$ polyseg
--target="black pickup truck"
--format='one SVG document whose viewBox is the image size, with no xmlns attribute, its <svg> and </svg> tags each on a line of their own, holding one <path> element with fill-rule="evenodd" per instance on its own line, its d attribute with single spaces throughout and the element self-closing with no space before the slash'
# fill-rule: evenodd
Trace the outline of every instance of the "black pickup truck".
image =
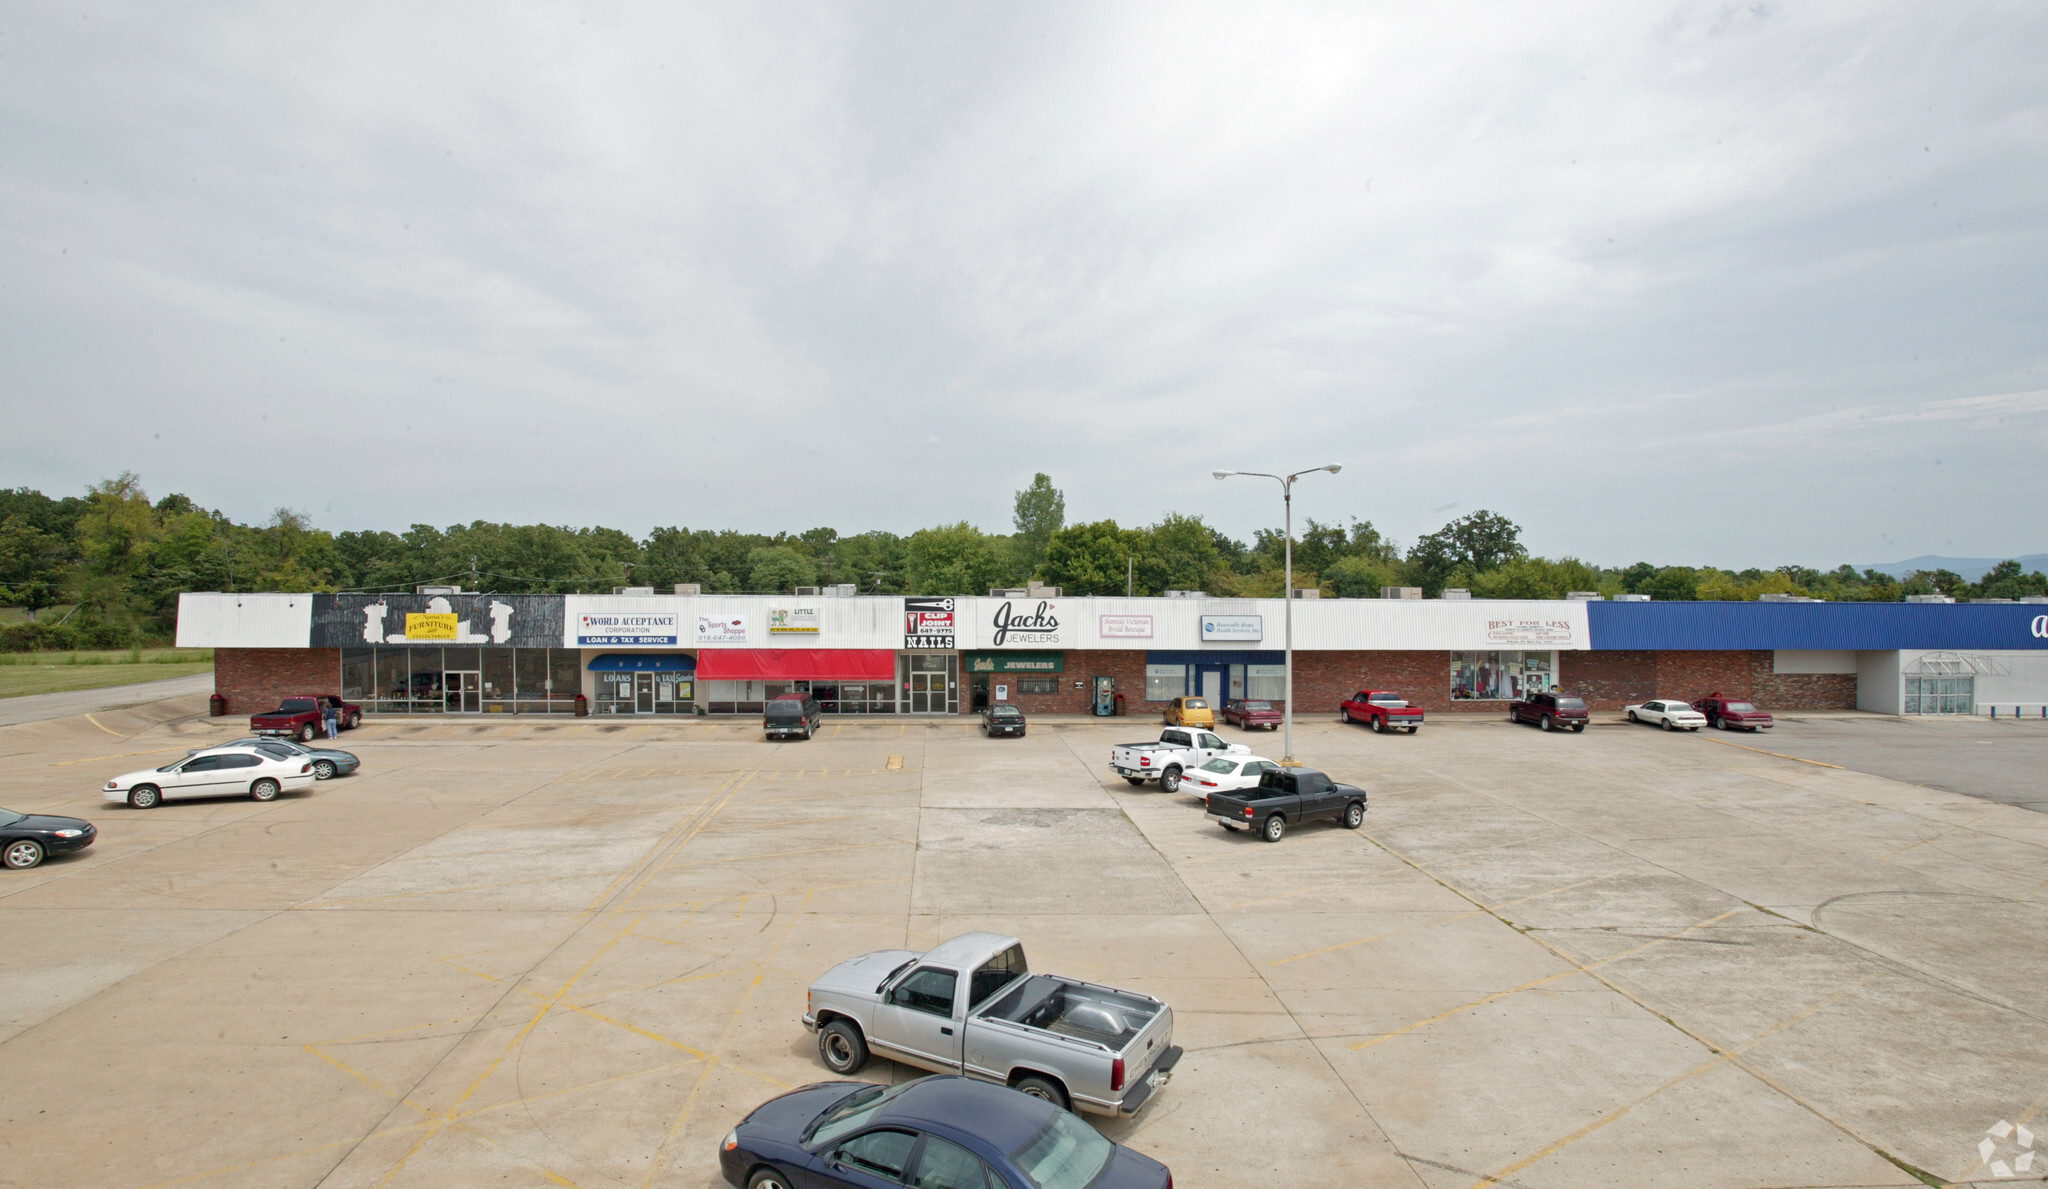
<svg viewBox="0 0 2048 1189">
<path fill-rule="evenodd" d="M 1323 771 L 1300 768 L 1265 772 L 1258 786 L 1233 792 L 1210 794 L 1206 799 L 1206 812 L 1230 831 L 1243 827 L 1257 828 L 1268 843 L 1280 841 L 1288 826 L 1319 818 L 1336 818 L 1346 829 L 1360 828 L 1367 808 L 1367 793 L 1361 788 L 1332 781 Z"/>
</svg>

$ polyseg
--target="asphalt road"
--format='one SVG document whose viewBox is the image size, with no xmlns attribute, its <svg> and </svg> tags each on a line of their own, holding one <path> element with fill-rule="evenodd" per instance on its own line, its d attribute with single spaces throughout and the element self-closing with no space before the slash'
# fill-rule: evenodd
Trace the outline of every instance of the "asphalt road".
<svg viewBox="0 0 2048 1189">
<path fill-rule="evenodd" d="M 1701 732 L 1726 741 L 1826 763 L 1888 779 L 2048 812 L 2048 723 L 2040 720 L 1908 719 L 1877 716 L 1808 718 L 1780 715 L 1773 730 L 1755 736 Z"/>
<path fill-rule="evenodd" d="M 211 672 L 165 680 L 56 693 L 27 695 L 0 700 L 0 725 L 36 722 L 132 706 L 195 694 L 206 695 L 213 693 L 214 676 Z"/>
</svg>

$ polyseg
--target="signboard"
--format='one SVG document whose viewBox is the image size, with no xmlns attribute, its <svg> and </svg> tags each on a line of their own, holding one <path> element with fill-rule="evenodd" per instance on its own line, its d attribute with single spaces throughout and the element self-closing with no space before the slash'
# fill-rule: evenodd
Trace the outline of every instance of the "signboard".
<svg viewBox="0 0 2048 1189">
<path fill-rule="evenodd" d="M 749 642 L 748 616 L 743 614 L 711 615 L 701 614 L 696 617 L 695 643 L 699 645 L 744 645 Z"/>
<path fill-rule="evenodd" d="M 1057 645 L 1065 643 L 1056 604 L 1050 600 L 1019 603 L 1004 599 L 986 620 L 992 632 L 987 643 L 994 648 Z"/>
<path fill-rule="evenodd" d="M 1246 666 L 1246 674 L 1248 678 L 1283 678 L 1286 673 L 1285 665 L 1260 665 L 1254 664 Z"/>
<path fill-rule="evenodd" d="M 1153 617 L 1149 615 L 1121 614 L 1104 614 L 1099 617 L 1099 637 L 1106 639 L 1151 639 L 1153 635 Z"/>
<path fill-rule="evenodd" d="M 1496 645 L 1547 647 L 1570 646 L 1574 644 L 1574 626 L 1569 620 L 1534 618 L 1500 618 L 1487 621 L 1486 637 L 1488 644 Z"/>
<path fill-rule="evenodd" d="M 817 634 L 820 630 L 821 613 L 817 607 L 796 607 L 792 608 L 770 608 L 767 614 L 768 630 L 771 636 L 789 634 Z"/>
<path fill-rule="evenodd" d="M 602 612 L 579 614 L 576 619 L 575 637 L 577 646 L 675 646 L 679 644 L 679 614 L 671 612 Z"/>
<path fill-rule="evenodd" d="M 1064 671 L 1064 655 L 1060 653 L 1030 653 L 1018 652 L 1001 654 L 983 653 L 971 654 L 968 658 L 967 671 L 971 673 L 996 673 L 1015 672 L 1056 673 Z"/>
<path fill-rule="evenodd" d="M 905 598 L 905 625 L 904 648 L 908 650 L 953 650 L 957 645 L 956 599 L 949 597 L 912 596 Z"/>
<path fill-rule="evenodd" d="M 1262 616 L 1257 614 L 1243 615 L 1202 615 L 1200 623 L 1200 635 L 1203 642 L 1221 641 L 1250 642 L 1260 641 L 1263 637 Z"/>
<path fill-rule="evenodd" d="M 415 612 L 404 614 L 404 636 L 407 641 L 442 641 L 453 642 L 457 640 L 459 618 L 455 613 Z"/>
</svg>

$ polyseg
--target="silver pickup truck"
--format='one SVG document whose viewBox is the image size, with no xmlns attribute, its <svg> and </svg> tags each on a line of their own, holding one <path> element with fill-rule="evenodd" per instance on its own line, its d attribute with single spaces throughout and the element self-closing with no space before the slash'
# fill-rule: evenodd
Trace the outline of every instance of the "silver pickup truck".
<svg viewBox="0 0 2048 1189">
<path fill-rule="evenodd" d="M 1108 1115 L 1134 1115 L 1169 1077 L 1183 1050 L 1171 1045 L 1172 1012 L 1164 1003 L 1145 995 L 1029 971 L 1021 941 L 977 931 L 954 938 L 927 952 L 881 950 L 837 965 L 812 984 L 803 1023 L 817 1034 L 821 1057 L 834 1074 L 852 1075 L 874 1054 L 936 1072 L 959 1074 L 1010 1086 L 1070 1110 Z"/>
</svg>

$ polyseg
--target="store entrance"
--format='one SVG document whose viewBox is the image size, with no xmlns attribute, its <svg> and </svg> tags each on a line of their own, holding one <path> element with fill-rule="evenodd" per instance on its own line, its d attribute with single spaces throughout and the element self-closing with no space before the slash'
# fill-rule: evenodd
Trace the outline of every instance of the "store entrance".
<svg viewBox="0 0 2048 1189">
<path fill-rule="evenodd" d="M 481 713 L 482 676 L 480 671 L 446 671 L 443 676 L 443 688 L 446 713 Z"/>
<path fill-rule="evenodd" d="M 905 670 L 902 677 L 908 703 L 907 712 L 915 714 L 941 714 L 958 713 L 957 675 L 958 659 L 955 654 L 911 654 L 904 658 Z"/>
</svg>

